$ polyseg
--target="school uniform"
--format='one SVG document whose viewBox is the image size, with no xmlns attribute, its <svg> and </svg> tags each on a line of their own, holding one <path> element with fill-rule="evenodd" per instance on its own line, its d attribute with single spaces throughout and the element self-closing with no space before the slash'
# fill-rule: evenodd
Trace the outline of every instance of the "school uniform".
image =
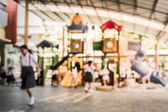
<svg viewBox="0 0 168 112">
<path fill-rule="evenodd" d="M 58 70 L 54 70 L 56 71 L 52 72 L 52 79 L 53 81 L 57 81 L 58 79 L 57 80 Z"/>
<path fill-rule="evenodd" d="M 24 89 L 31 88 L 35 87 L 36 84 L 35 79 L 33 67 L 36 62 L 34 59 L 33 55 L 28 52 L 25 56 L 22 54 L 21 53 L 20 59 L 21 69 L 22 67 L 21 75 L 22 81 L 21 85 L 21 89 Z"/>
<path fill-rule="evenodd" d="M 10 72 L 9 70 L 7 74 L 6 75 L 8 84 L 10 82 L 14 82 L 15 80 L 12 69 Z"/>
<path fill-rule="evenodd" d="M 84 74 L 83 81 L 85 82 L 89 82 L 89 83 L 93 81 L 93 75 L 92 75 L 95 68 L 93 65 L 89 66 L 90 65 L 86 65 L 84 66 L 85 72 L 85 76 Z"/>
<path fill-rule="evenodd" d="M 6 77 L 6 71 L 4 67 L 1 67 L 0 70 L 0 77 L 3 79 L 7 78 Z"/>
<path fill-rule="evenodd" d="M 110 72 L 106 69 L 102 69 L 104 70 L 101 70 L 99 74 L 103 77 L 103 80 L 109 81 L 109 76 Z"/>
<path fill-rule="evenodd" d="M 72 75 L 74 79 L 76 79 L 78 74 L 77 69 L 72 69 Z"/>
</svg>

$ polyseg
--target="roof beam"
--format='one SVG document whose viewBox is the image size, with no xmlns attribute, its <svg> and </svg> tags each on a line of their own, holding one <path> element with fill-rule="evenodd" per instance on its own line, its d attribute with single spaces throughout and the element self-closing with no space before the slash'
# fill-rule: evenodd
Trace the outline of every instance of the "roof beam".
<svg viewBox="0 0 168 112">
<path fill-rule="evenodd" d="M 55 12 L 51 12 L 54 14 L 63 21 L 65 21 L 64 18 L 63 18 L 58 14 Z M 46 2 L 42 1 L 40 1 L 43 5 L 47 5 Z M 48 7 L 47 8 L 48 10 Z M 47 13 L 47 15 L 48 15 L 48 14 Z M 54 20 L 55 22 L 55 19 Z"/>
<path fill-rule="evenodd" d="M 151 10 L 152 9 L 148 8 L 142 6 L 138 6 L 137 4 L 137 8 L 140 8 L 151 11 Z M 120 3 L 121 4 L 129 6 L 134 6 L 132 4 L 126 3 L 125 2 L 123 3 L 124 2 Z M 163 14 L 168 15 L 168 13 L 167 13 L 160 11 L 156 10 L 155 12 L 157 12 Z M 114 2 L 114 1 L 109 0 L 105 0 L 108 1 L 115 3 Z"/>
<path fill-rule="evenodd" d="M 138 5 L 137 4 L 137 0 L 134 0 L 134 14 L 136 14 L 137 9 Z"/>
<path fill-rule="evenodd" d="M 137 8 L 140 8 L 151 11 L 151 10 L 152 9 L 148 8 L 141 6 L 137 6 Z M 55 1 L 57 3 L 64 3 L 64 1 L 50 0 L 51 1 L 46 1 L 44 2 L 48 2 Z M 123 2 L 125 3 L 121 2 L 123 3 L 120 2 L 120 4 L 131 6 L 134 6 L 131 4 L 127 3 Z M 160 11 L 156 10 L 155 12 L 160 13 L 166 15 L 168 15 L 168 13 L 167 13 Z M 104 1 L 108 1 L 113 3 L 116 3 L 116 1 L 110 0 L 106 0 Z M 70 2 L 69 3 L 73 5 L 77 5 L 73 2 L 71 1 L 73 0 L 70 0 Z M 89 5 L 84 5 L 80 4 L 83 6 L 87 6 Z M 98 8 L 104 8 L 102 7 L 95 7 Z M 23 1 L 25 0 L 21 0 L 19 1 Z M 77 0 L 75 1 L 79 1 L 81 0 Z M 30 2 L 31 2 L 31 1 L 30 0 Z M 33 2 L 33 1 L 32 0 L 32 2 Z"/>
<path fill-rule="evenodd" d="M 102 5 L 105 9 L 107 11 L 107 8 L 108 6 L 106 1 L 102 0 Z M 111 19 L 108 12 L 107 12 L 108 18 L 109 19 Z"/>
<path fill-rule="evenodd" d="M 104 6 L 104 2 L 106 1 L 102 0 L 101 1 L 102 7 L 105 8 Z M 106 3 L 105 4 L 106 6 Z"/>
<path fill-rule="evenodd" d="M 82 11 L 83 9 L 83 6 L 80 2 L 80 0 L 76 0 L 78 5 L 82 8 Z M 88 18 L 91 23 L 93 24 L 93 22 L 91 18 L 90 19 L 90 15 L 89 17 L 86 13 L 85 16 L 86 14 Z M 71 4 L 71 3 L 70 2 L 70 4 Z M 85 11 L 83 11 L 83 12 L 84 12 Z"/>
<path fill-rule="evenodd" d="M 53 21 L 55 21 L 55 19 L 51 17 L 47 14 L 40 10 L 39 8 L 32 4 L 32 7 L 33 5 L 36 9 L 37 10 L 44 14 L 45 15 L 50 19 Z"/>
<path fill-rule="evenodd" d="M 137 12 L 137 0 L 134 0 L 134 17 L 135 19 L 134 20 L 137 18 L 135 17 Z M 133 30 L 135 33 L 136 26 L 135 22 L 133 26 Z"/>
<path fill-rule="evenodd" d="M 158 40 L 162 38 L 166 32 L 165 30 L 167 29 L 168 25 L 168 15 L 167 17 L 167 21 L 166 19 L 165 25 L 162 29 L 162 31 L 161 29 L 157 35 L 156 36 L 157 41 Z"/>
<path fill-rule="evenodd" d="M 39 17 L 44 21 L 45 19 L 37 13 L 31 10 L 28 10 Z M 25 6 L 19 2 L 21 6 L 25 8 Z M 47 14 L 46 16 L 48 17 Z M 50 18 L 49 17 L 49 19 L 50 19 Z"/>
<path fill-rule="evenodd" d="M 140 8 L 150 11 L 152 10 L 149 8 L 144 7 L 142 6 L 138 6 L 137 4 L 137 8 Z M 120 1 L 120 5 L 121 4 L 134 7 L 132 4 L 126 3 L 121 3 Z M 160 13 L 166 15 L 168 15 L 168 13 L 167 13 L 160 11 L 156 10 L 155 12 Z M 109 0 L 105 0 L 113 3 L 116 3 L 116 1 Z M 62 1 L 57 1 L 57 3 L 65 3 Z M 76 5 L 76 4 L 72 2 L 68 2 L 71 3 L 69 4 Z M 83 6 L 87 6 L 89 5 L 84 5 L 80 4 Z M 102 7 L 95 7 L 98 8 L 104 8 Z M 77 0 L 75 1 L 79 1 L 81 0 Z M 54 0 L 54 1 L 55 1 L 56 0 Z M 91 6 L 90 5 L 90 7 L 91 7 Z M 107 7 L 107 9 L 108 9 L 108 8 Z M 109 8 L 109 10 L 110 10 L 110 9 Z"/>
<path fill-rule="evenodd" d="M 158 1 L 159 0 L 155 0 L 154 3 L 150 16 L 150 19 L 152 19 L 154 12 L 155 12 Z"/>
<path fill-rule="evenodd" d="M 69 6 L 70 9 L 70 5 L 69 2 L 66 1 L 66 0 L 62 0 Z M 71 19 L 71 17 L 66 13 L 64 13 L 67 17 Z M 72 9 L 71 11 L 73 12 Z"/>
<path fill-rule="evenodd" d="M 95 6 L 94 5 L 92 0 L 90 0 L 90 2 L 92 6 L 93 7 L 97 17 L 98 17 L 98 18 L 101 24 L 102 22 L 102 21 L 97 11 Z"/>
<path fill-rule="evenodd" d="M 118 0 L 116 0 L 119 12 L 121 12 L 121 10 L 120 1 Z"/>
<path fill-rule="evenodd" d="M 62 1 L 55 0 L 52 0 L 48 1 L 45 2 L 55 1 L 58 5 L 60 3 L 64 4 L 66 2 Z M 71 1 L 66 1 L 70 4 L 73 5 L 77 5 L 78 4 L 79 5 L 78 1 L 79 3 L 80 1 L 81 0 L 76 0 L 77 2 L 77 4 Z M 137 8 L 140 8 L 150 11 L 152 10 L 149 8 L 144 7 L 142 6 L 138 6 L 137 4 Z M 166 15 L 168 15 L 168 13 L 163 12 L 161 11 L 155 10 L 155 12 Z M 127 3 L 122 3 L 124 2 L 120 3 L 122 2 L 119 3 L 121 4 L 134 7 L 134 5 Z M 112 10 L 110 9 L 107 7 L 106 8 L 104 7 L 96 6 L 96 8 L 106 9 L 107 10 Z M 85 6 L 92 7 L 91 5 L 79 4 L 82 5 L 83 8 Z M 116 0 L 115 1 L 113 0 L 114 1 L 110 0 L 105 0 L 113 3 L 116 3 Z M 114 11 L 118 11 L 119 10 L 114 10 L 113 8 Z M 144 17 L 148 19 L 150 18 L 146 17 Z M 127 12 L 123 12 L 126 13 L 127 13 Z M 136 1 L 137 1 L 138 0 L 136 0 Z M 130 13 L 128 13 L 128 14 L 129 14 Z M 163 22 L 163 21 L 162 20 L 162 22 Z"/>
<path fill-rule="evenodd" d="M 63 18 L 58 14 L 55 12 L 53 13 L 58 16 L 61 20 L 65 21 L 64 18 Z M 51 2 L 55 4 L 57 7 L 57 2 L 55 0 L 51 0 Z M 69 15 L 68 15 L 64 13 L 68 18 L 70 18 Z"/>
<path fill-rule="evenodd" d="M 155 12 L 156 7 L 158 2 L 158 0 L 155 0 L 152 8 L 151 13 L 149 17 L 150 21 L 151 21 Z M 148 25 L 145 30 L 144 34 L 148 31 L 150 23 L 148 23 Z"/>
</svg>

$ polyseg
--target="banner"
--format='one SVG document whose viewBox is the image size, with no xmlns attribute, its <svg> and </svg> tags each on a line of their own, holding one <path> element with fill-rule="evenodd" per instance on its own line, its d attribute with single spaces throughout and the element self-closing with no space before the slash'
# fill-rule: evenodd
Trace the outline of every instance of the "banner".
<svg viewBox="0 0 168 112">
<path fill-rule="evenodd" d="M 128 42 L 128 50 L 130 50 L 139 51 L 141 48 L 141 43 L 139 42 L 130 42 L 132 41 Z"/>
</svg>

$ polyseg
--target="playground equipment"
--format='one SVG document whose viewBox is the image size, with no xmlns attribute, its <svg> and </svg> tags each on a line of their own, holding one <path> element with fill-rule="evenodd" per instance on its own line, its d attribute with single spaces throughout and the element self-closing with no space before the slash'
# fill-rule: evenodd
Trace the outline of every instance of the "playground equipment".
<svg viewBox="0 0 168 112">
<path fill-rule="evenodd" d="M 75 56 L 71 57 L 73 58 L 68 58 L 68 69 L 71 70 L 72 68 L 72 66 L 76 66 L 78 70 L 76 71 L 78 71 L 77 74 L 78 72 L 76 79 L 76 81 L 72 83 L 73 77 L 71 72 L 69 71 L 66 72 L 64 78 L 61 83 L 62 86 L 67 87 L 73 87 L 79 85 L 83 84 L 82 83 L 82 72 L 81 68 L 83 68 L 83 59 L 81 58 L 79 58 Z M 75 65 L 72 65 L 72 63 L 75 63 Z"/>
<path fill-rule="evenodd" d="M 145 56 L 144 53 L 140 52 L 142 53 L 138 52 L 136 56 L 136 58 L 132 65 L 131 69 L 138 73 L 141 77 L 143 77 L 149 75 L 150 75 L 150 81 L 154 83 L 161 84 L 162 86 L 166 86 L 166 82 L 160 75 L 158 71 L 152 70 L 152 73 L 151 71 L 147 65 L 145 64 L 143 64 L 142 60 L 143 60 Z"/>
</svg>

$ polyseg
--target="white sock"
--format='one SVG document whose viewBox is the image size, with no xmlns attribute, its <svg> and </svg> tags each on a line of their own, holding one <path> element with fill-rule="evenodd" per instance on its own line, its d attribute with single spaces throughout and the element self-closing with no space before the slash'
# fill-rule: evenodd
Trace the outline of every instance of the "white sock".
<svg viewBox="0 0 168 112">
<path fill-rule="evenodd" d="M 34 105 L 35 101 L 35 97 L 33 96 L 30 97 L 30 101 L 29 105 Z"/>
</svg>

